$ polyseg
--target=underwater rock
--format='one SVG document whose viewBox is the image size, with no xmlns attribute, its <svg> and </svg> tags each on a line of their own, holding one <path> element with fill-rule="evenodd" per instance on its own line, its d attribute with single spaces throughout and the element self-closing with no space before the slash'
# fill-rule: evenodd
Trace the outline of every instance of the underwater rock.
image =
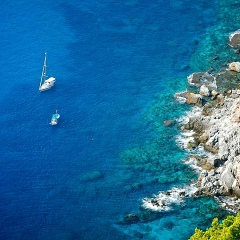
<svg viewBox="0 0 240 240">
<path fill-rule="evenodd" d="M 134 191 L 135 191 L 139 190 L 143 188 L 143 185 L 140 183 L 133 183 L 131 186 L 131 190 Z"/>
<path fill-rule="evenodd" d="M 134 237 L 138 239 L 143 239 L 144 237 L 144 236 L 141 232 L 137 231 L 134 231 Z"/>
<path fill-rule="evenodd" d="M 130 224 L 137 223 L 141 220 L 140 219 L 138 215 L 134 214 L 126 214 L 128 215 L 124 216 L 124 220 L 123 218 L 124 223 Z"/>
<path fill-rule="evenodd" d="M 140 223 L 141 222 L 151 222 L 159 218 L 160 218 L 161 214 L 161 213 L 142 208 L 141 210 L 143 211 L 139 214 Z"/>
<path fill-rule="evenodd" d="M 80 179 L 81 182 L 86 182 L 95 181 L 103 178 L 104 176 L 102 172 L 100 171 L 91 171 L 83 175 Z"/>
<path fill-rule="evenodd" d="M 240 72 L 240 62 L 233 62 L 229 64 L 229 69 L 233 71 Z"/>
<path fill-rule="evenodd" d="M 240 48 L 240 29 L 239 29 L 233 33 L 229 36 L 229 45 L 234 48 Z"/>
<path fill-rule="evenodd" d="M 176 123 L 175 120 L 165 120 L 163 123 L 165 124 L 163 125 L 169 127 L 174 125 Z"/>
</svg>

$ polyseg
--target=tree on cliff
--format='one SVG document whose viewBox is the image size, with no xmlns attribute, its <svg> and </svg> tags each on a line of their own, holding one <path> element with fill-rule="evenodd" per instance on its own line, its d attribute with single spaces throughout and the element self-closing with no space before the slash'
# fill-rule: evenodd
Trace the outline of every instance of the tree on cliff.
<svg viewBox="0 0 240 240">
<path fill-rule="evenodd" d="M 196 227 L 195 232 L 190 238 L 190 240 L 239 240 L 240 238 L 240 212 L 235 216 L 229 216 L 221 222 L 218 221 L 218 218 L 215 218 L 212 223 L 210 228 L 206 229 L 206 231 L 203 231 L 197 228 Z"/>
</svg>

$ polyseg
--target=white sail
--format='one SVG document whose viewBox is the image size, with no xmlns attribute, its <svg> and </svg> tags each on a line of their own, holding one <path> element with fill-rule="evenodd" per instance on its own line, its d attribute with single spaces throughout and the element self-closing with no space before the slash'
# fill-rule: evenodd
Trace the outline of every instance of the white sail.
<svg viewBox="0 0 240 240">
<path fill-rule="evenodd" d="M 47 53 L 45 52 L 44 62 L 43 66 L 42 73 L 40 81 L 39 89 L 40 91 L 44 91 L 49 89 L 54 86 L 55 82 L 56 82 L 56 78 L 52 77 L 51 77 L 47 79 L 47 75 L 46 71 L 47 69 Z"/>
</svg>

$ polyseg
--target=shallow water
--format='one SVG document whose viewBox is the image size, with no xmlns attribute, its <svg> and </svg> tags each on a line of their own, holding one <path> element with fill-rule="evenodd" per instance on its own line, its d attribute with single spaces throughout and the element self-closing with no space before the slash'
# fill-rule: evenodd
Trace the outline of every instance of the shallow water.
<svg viewBox="0 0 240 240">
<path fill-rule="evenodd" d="M 193 56 L 201 41 L 205 42 L 204 34 L 216 24 L 215 4 L 204 0 L 196 4 L 191 1 L 174 1 L 168 4 L 163 1 L 154 1 L 150 3 L 134 0 L 121 2 L 109 1 L 80 2 L 60 0 L 53 2 L 47 0 L 34 2 L 26 0 L 16 4 L 7 0 L 0 4 L 2 11 L 0 18 L 1 42 L 2 82 L 0 92 L 1 153 L 0 170 L 1 225 L 0 238 L 5 239 L 164 239 L 173 239 L 177 230 L 181 232 L 178 239 L 187 239 L 193 232 L 195 227 L 207 227 L 214 216 L 223 217 L 222 213 L 212 199 L 188 199 L 172 211 L 164 213 L 153 221 L 129 225 L 117 224 L 128 213 L 139 213 L 143 198 L 170 189 L 174 186 L 183 187 L 198 176 L 182 159 L 188 154 L 175 143 L 179 132 L 178 126 L 165 127 L 162 121 L 180 118 L 190 107 L 180 103 L 173 97 L 174 93 L 185 90 L 188 76 L 199 63 Z M 51 90 L 40 93 L 38 89 L 45 50 L 48 52 L 48 73 L 57 78 L 56 86 Z M 57 108 L 61 116 L 58 125 L 54 127 L 49 125 L 52 114 Z"/>
</svg>

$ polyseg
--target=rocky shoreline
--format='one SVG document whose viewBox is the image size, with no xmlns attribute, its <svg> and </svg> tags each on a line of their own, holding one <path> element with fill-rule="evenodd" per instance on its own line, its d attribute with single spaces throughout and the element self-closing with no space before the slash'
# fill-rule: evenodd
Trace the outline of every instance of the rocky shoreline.
<svg viewBox="0 0 240 240">
<path fill-rule="evenodd" d="M 234 196 L 237 200 L 240 196 L 240 62 L 233 62 L 229 61 L 218 73 L 212 69 L 206 72 L 193 73 L 188 78 L 188 88 L 186 92 L 180 94 L 180 96 L 185 98 L 187 104 L 192 104 L 199 107 L 201 111 L 200 115 L 190 118 L 187 124 L 183 125 L 181 131 L 194 131 L 193 138 L 188 143 L 188 147 L 193 149 L 202 146 L 207 152 L 211 153 L 208 157 L 196 155 L 192 155 L 196 160 L 198 164 L 202 169 L 201 173 L 198 180 L 198 189 L 195 195 L 200 196 Z M 233 51 L 238 55 L 240 44 L 240 30 L 238 30 L 229 36 L 229 46 L 233 47 Z"/>
<path fill-rule="evenodd" d="M 238 212 L 240 208 L 240 62 L 230 60 L 223 64 L 221 69 L 217 71 L 211 67 L 205 72 L 196 72 L 188 76 L 188 84 L 186 92 L 176 93 L 175 96 L 182 104 L 184 102 L 195 106 L 199 109 L 198 114 L 191 114 L 195 116 L 189 118 L 187 123 L 181 124 L 180 128 L 185 137 L 188 142 L 186 146 L 190 153 L 187 161 L 193 159 L 200 172 L 197 182 L 194 182 L 184 189 L 174 188 L 166 192 L 162 192 L 150 198 L 144 198 L 141 206 L 142 212 L 139 214 L 128 214 L 119 222 L 122 224 L 130 224 L 139 222 L 152 221 L 159 217 L 165 211 L 172 210 L 172 206 L 181 203 L 183 198 L 190 197 L 200 197 L 207 196 L 214 197 L 217 202 L 225 209 L 234 212 Z M 229 35 L 229 41 L 228 45 L 236 55 L 236 60 L 240 57 L 237 56 L 240 52 L 240 30 Z M 175 120 L 165 120 L 163 125 L 170 127 Z M 196 151 L 199 149 L 204 149 L 204 151 Z"/>
</svg>

